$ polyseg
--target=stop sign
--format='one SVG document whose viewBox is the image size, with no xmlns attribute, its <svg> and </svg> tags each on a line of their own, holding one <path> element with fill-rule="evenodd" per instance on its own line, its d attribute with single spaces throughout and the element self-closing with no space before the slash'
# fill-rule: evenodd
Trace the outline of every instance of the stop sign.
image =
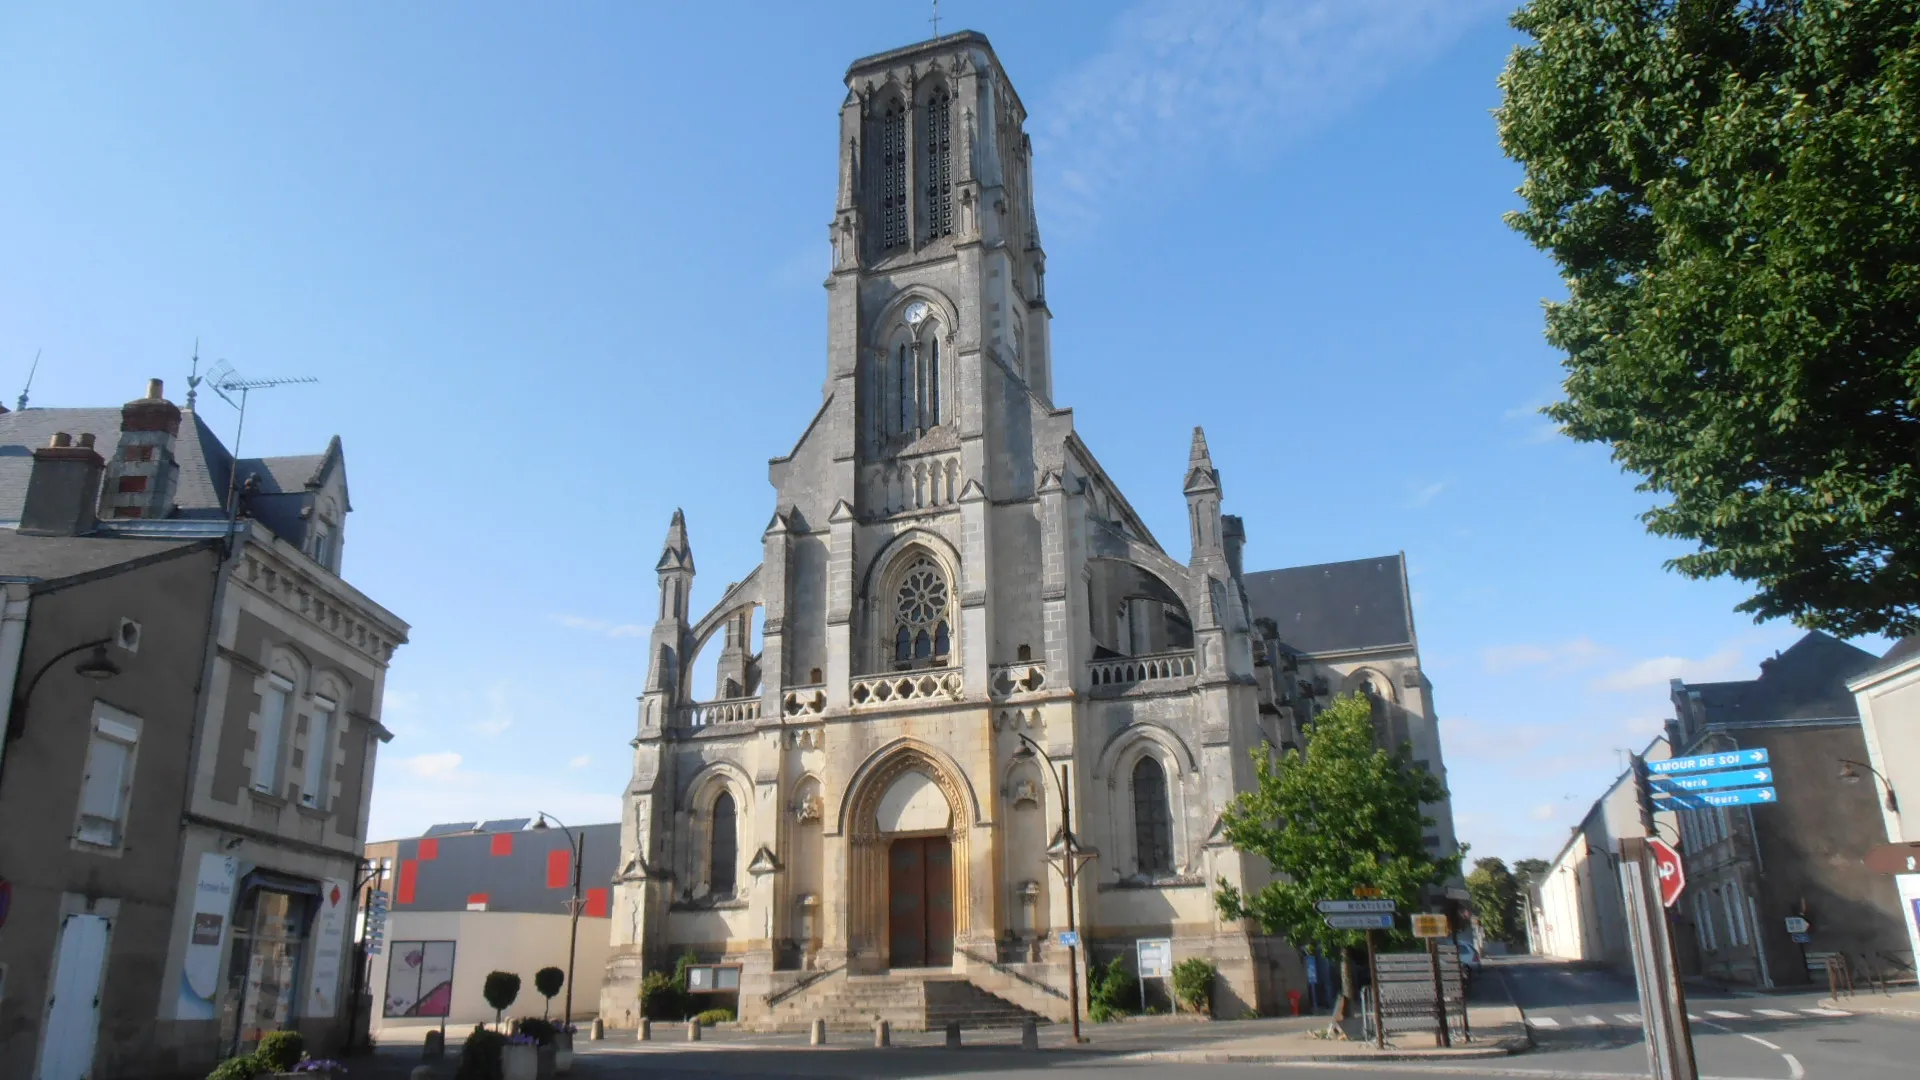
<svg viewBox="0 0 1920 1080">
<path fill-rule="evenodd" d="M 1653 853 L 1655 866 L 1658 875 L 1660 898 L 1663 906 L 1670 907 L 1674 905 L 1684 889 L 1686 880 L 1681 858 L 1678 852 L 1662 840 L 1650 837 L 1649 845 Z"/>
</svg>

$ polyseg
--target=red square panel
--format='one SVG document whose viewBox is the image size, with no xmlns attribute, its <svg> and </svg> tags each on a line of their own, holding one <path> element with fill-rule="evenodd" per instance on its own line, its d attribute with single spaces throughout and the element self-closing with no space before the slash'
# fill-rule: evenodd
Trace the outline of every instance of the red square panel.
<svg viewBox="0 0 1920 1080">
<path fill-rule="evenodd" d="M 427 861 L 437 859 L 439 840 L 435 838 L 426 838 L 419 840 L 417 856 L 418 860 Z"/>
<path fill-rule="evenodd" d="M 587 917 L 604 918 L 609 916 L 609 890 L 603 887 L 586 889 L 583 914 Z"/>
<path fill-rule="evenodd" d="M 547 861 L 547 888 L 568 888 L 571 884 L 570 851 L 562 849 L 549 851 Z"/>
<path fill-rule="evenodd" d="M 496 833 L 491 836 L 490 843 L 490 856 L 511 856 L 513 848 L 513 833 Z"/>
<path fill-rule="evenodd" d="M 470 908 L 474 905 L 481 905 L 483 908 L 489 902 L 489 894 L 485 893 L 476 893 L 468 895 L 467 902 Z"/>
<path fill-rule="evenodd" d="M 401 860 L 395 896 L 395 903 L 405 905 L 414 903 L 417 871 L 417 861 L 410 860 Z"/>
</svg>

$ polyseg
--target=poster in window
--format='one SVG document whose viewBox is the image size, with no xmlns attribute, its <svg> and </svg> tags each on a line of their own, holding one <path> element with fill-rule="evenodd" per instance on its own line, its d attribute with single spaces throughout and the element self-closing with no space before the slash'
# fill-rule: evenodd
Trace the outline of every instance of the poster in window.
<svg viewBox="0 0 1920 1080">
<path fill-rule="evenodd" d="M 383 1017 L 445 1017 L 450 1015 L 455 945 L 453 941 L 396 941 L 391 945 Z"/>
<path fill-rule="evenodd" d="M 342 966 L 342 953 L 345 943 L 346 913 L 351 901 L 348 881 L 323 878 L 315 925 L 313 961 L 310 968 L 309 988 L 303 1015 L 316 1018 L 334 1016 Z"/>
<path fill-rule="evenodd" d="M 221 954 L 232 904 L 238 865 L 236 857 L 204 852 L 201 857 L 187 930 L 189 937 L 183 960 L 180 985 L 176 997 L 176 1018 L 184 1020 L 215 1020 Z"/>
</svg>

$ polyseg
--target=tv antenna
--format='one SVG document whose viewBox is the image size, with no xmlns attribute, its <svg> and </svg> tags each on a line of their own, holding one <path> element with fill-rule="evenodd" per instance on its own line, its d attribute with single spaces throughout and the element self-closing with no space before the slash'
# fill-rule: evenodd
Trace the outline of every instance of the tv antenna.
<svg viewBox="0 0 1920 1080">
<path fill-rule="evenodd" d="M 37 371 L 37 365 L 43 350 L 36 350 L 36 354 L 24 387 L 17 400 L 17 410 L 24 411 L 27 407 L 31 384 Z"/>
<path fill-rule="evenodd" d="M 250 393 L 254 390 L 265 389 L 286 385 L 316 383 L 318 378 L 305 376 L 250 379 L 241 377 L 225 360 L 219 360 L 206 377 L 190 376 L 189 387 L 194 388 L 203 381 L 223 400 L 237 409 L 239 414 L 229 476 L 227 507 L 229 514 L 229 544 L 231 540 L 232 525 L 237 519 L 237 492 L 245 414 Z M 195 367 L 197 372 L 197 341 Z"/>
</svg>

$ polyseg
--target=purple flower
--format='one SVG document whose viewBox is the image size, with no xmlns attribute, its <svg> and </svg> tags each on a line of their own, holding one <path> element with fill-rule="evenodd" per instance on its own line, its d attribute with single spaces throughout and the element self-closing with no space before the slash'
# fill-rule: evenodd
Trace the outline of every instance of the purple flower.
<svg viewBox="0 0 1920 1080">
<path fill-rule="evenodd" d="M 539 1044 L 539 1040 L 531 1036 L 517 1034 L 509 1036 L 507 1042 L 512 1045 L 531 1045 L 536 1046 Z"/>
<path fill-rule="evenodd" d="M 301 1061 L 294 1066 L 293 1072 L 344 1074 L 348 1071 L 341 1062 L 328 1059 L 315 1059 L 309 1058 Z"/>
</svg>

